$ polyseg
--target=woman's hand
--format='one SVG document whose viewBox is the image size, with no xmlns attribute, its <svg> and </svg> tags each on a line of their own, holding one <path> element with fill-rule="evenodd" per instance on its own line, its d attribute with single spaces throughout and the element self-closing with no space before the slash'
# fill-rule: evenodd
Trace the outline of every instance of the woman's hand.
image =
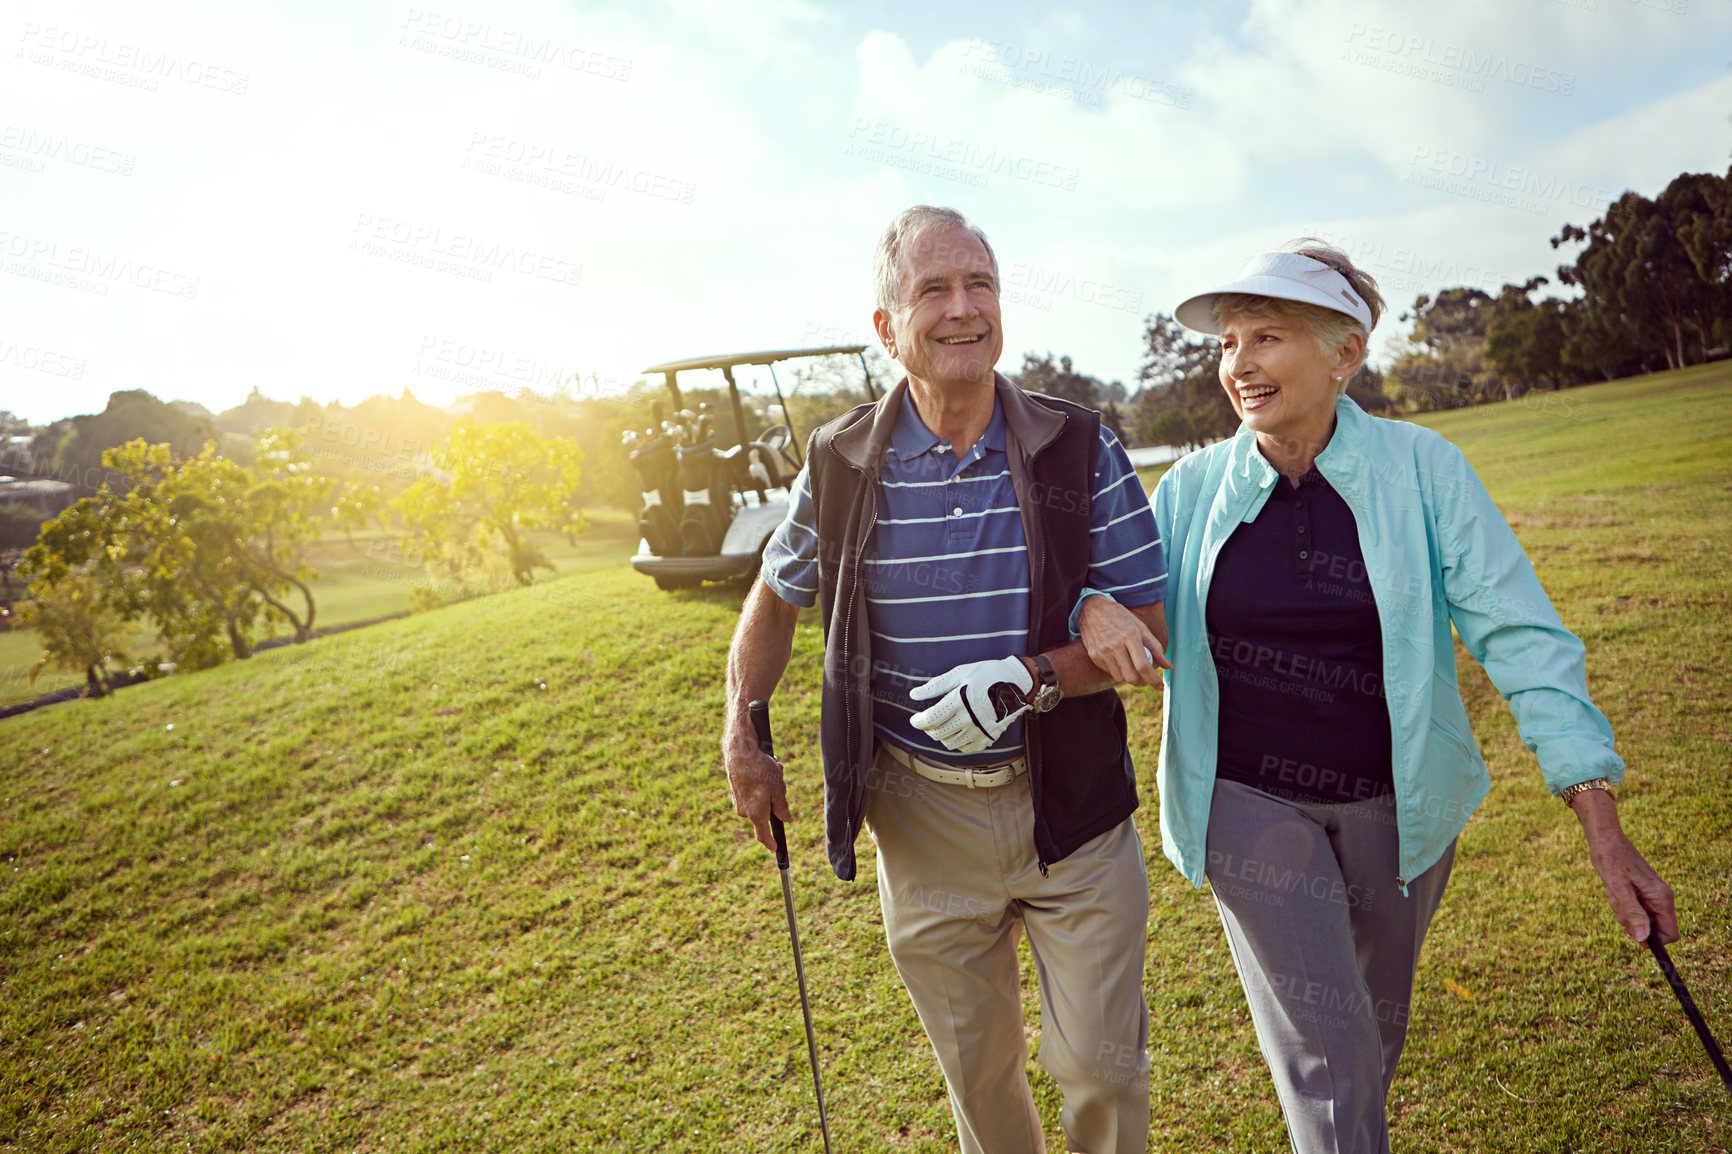
<svg viewBox="0 0 1732 1154">
<path fill-rule="evenodd" d="M 1152 686 L 1160 683 L 1159 670 L 1173 668 L 1164 653 L 1162 642 L 1135 613 L 1105 596 L 1091 596 L 1085 602 L 1079 616 L 1078 627 L 1090 660 L 1119 683 Z"/>
<path fill-rule="evenodd" d="M 1576 795 L 1571 804 L 1587 838 L 1591 862 L 1602 880 L 1616 920 L 1636 943 L 1645 942 L 1650 932 L 1656 932 L 1662 945 L 1677 941 L 1679 936 L 1672 889 L 1663 881 L 1624 834 L 1611 792 L 1594 788 Z"/>
</svg>

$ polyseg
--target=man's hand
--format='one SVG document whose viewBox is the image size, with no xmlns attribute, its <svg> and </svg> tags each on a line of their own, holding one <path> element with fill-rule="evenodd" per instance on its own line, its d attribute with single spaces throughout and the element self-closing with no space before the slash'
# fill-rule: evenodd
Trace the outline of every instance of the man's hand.
<svg viewBox="0 0 1732 1154">
<path fill-rule="evenodd" d="M 1033 688 L 1034 678 L 1018 656 L 963 664 L 910 690 L 912 700 L 923 701 L 939 698 L 936 704 L 912 716 L 911 723 L 956 752 L 973 753 L 987 749 L 1015 719 L 1030 708 L 1020 700 Z M 995 686 L 1007 685 L 1016 693 L 1017 703 L 1013 708 L 1007 692 L 993 693 Z"/>
<path fill-rule="evenodd" d="M 1152 686 L 1160 684 L 1160 669 L 1172 669 L 1160 640 L 1135 613 L 1105 596 L 1091 596 L 1085 602 L 1078 618 L 1078 628 L 1090 660 L 1119 683 Z"/>
<path fill-rule="evenodd" d="M 775 850 L 769 819 L 772 813 L 784 822 L 793 820 L 788 807 L 782 763 L 778 759 L 762 752 L 748 727 L 730 726 L 723 743 L 723 759 L 735 812 L 752 823 L 758 840 L 766 849 Z"/>
</svg>

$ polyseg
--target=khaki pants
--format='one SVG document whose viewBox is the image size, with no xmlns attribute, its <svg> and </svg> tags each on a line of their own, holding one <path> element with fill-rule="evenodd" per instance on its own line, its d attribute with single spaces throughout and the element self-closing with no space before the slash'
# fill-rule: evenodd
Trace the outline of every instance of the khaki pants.
<svg viewBox="0 0 1732 1154">
<path fill-rule="evenodd" d="M 963 1154 L 1021 1154 L 1046 1150 L 1040 1122 L 1028 1083 L 1017 952 L 1018 938 L 1026 930 L 1038 974 L 1042 1012 L 1040 1061 L 1064 1093 L 1061 1123 L 1070 1150 L 1099 1154 L 1141 1154 L 1147 1147 L 1149 1116 L 1147 1043 L 1149 1015 L 1142 987 L 1148 906 L 1146 870 L 1140 840 L 1130 818 L 1040 874 L 1033 842 L 1033 811 L 1027 774 L 1001 788 L 972 789 L 922 779 L 880 752 L 867 802 L 868 828 L 877 846 L 878 878 L 888 946 L 945 1075 Z"/>
</svg>

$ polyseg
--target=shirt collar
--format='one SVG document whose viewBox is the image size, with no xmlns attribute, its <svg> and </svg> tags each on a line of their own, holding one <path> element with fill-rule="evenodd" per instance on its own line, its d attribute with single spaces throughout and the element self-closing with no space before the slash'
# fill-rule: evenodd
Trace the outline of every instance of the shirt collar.
<svg viewBox="0 0 1732 1154">
<path fill-rule="evenodd" d="M 907 462 L 935 449 L 940 441 L 925 425 L 917 413 L 910 392 L 905 392 L 891 432 L 890 443 L 899 460 Z M 1003 410 L 995 400 L 993 415 L 979 442 L 980 449 L 990 451 L 1006 451 L 1006 428 Z"/>
</svg>

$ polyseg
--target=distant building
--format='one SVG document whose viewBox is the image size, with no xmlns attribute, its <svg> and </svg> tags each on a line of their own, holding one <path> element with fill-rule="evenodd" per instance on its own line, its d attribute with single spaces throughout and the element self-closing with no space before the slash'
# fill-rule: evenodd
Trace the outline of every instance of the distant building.
<svg viewBox="0 0 1732 1154">
<path fill-rule="evenodd" d="M 0 438 L 0 469 L 27 473 L 33 471 L 31 448 L 33 437 L 29 435 L 12 435 Z"/>
<path fill-rule="evenodd" d="M 58 480 L 38 478 L 22 478 L 0 475 L 0 505 L 28 505 L 43 519 L 54 517 L 74 503 L 73 486 Z"/>
</svg>

